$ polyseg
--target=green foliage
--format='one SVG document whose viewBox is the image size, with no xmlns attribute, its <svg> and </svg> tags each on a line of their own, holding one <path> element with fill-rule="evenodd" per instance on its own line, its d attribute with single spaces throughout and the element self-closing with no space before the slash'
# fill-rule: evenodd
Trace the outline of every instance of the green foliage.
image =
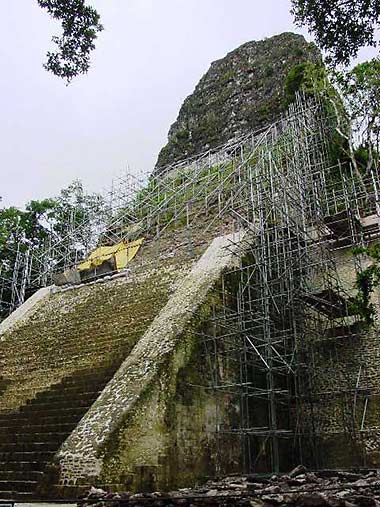
<svg viewBox="0 0 380 507">
<path fill-rule="evenodd" d="M 380 111 L 380 59 L 373 59 L 357 65 L 352 70 L 345 72 L 340 72 L 336 73 L 337 81 L 349 105 L 351 114 L 355 117 L 371 114 L 370 115 L 378 118 Z"/>
<path fill-rule="evenodd" d="M 60 194 L 55 200 L 56 204 L 52 213 L 48 216 L 50 223 L 53 227 L 54 235 L 59 238 L 68 234 L 73 229 L 81 227 L 86 222 L 90 222 L 92 218 L 101 213 L 105 206 L 104 198 L 98 194 L 86 194 L 84 190 L 82 182 L 78 180 L 74 180 L 68 187 L 61 190 Z M 83 230 L 83 236 L 82 241 L 85 242 L 88 231 Z"/>
<path fill-rule="evenodd" d="M 176 142 L 180 144 L 188 140 L 189 136 L 189 133 L 187 129 L 183 128 L 179 130 L 175 133 Z"/>
<path fill-rule="evenodd" d="M 284 90 L 286 105 L 288 105 L 295 100 L 296 93 L 301 91 L 304 96 L 308 97 L 319 94 L 333 93 L 334 90 L 328 78 L 327 72 L 325 68 L 322 64 L 315 64 L 307 61 L 298 64 L 291 68 L 285 79 L 284 86 Z"/>
<path fill-rule="evenodd" d="M 55 200 L 48 199 L 41 201 L 31 201 L 27 206 L 25 212 L 14 207 L 0 209 L 0 265 L 4 248 L 11 246 L 15 249 L 18 244 L 22 251 L 28 247 L 37 245 L 46 238 L 47 233 L 45 228 L 41 222 L 41 218 L 55 207 Z"/>
<path fill-rule="evenodd" d="M 355 156 L 358 166 L 363 170 L 367 166 L 369 154 L 368 156 L 368 150 L 365 146 L 361 145 L 355 151 Z"/>
<path fill-rule="evenodd" d="M 262 103 L 258 109 L 254 107 L 251 109 L 248 108 L 247 115 L 248 120 L 252 122 L 257 115 L 259 116 L 261 121 L 269 120 L 271 113 L 272 107 L 272 103 L 269 101 L 267 101 Z"/>
<path fill-rule="evenodd" d="M 233 81 L 234 76 L 234 72 L 233 69 L 228 69 L 221 75 L 220 80 L 222 85 L 225 85 L 232 81 Z"/>
<path fill-rule="evenodd" d="M 193 170 L 187 166 L 167 178 L 151 178 L 146 187 L 138 192 L 129 206 L 120 210 L 120 217 L 133 217 L 131 222 L 122 224 L 127 228 L 137 222 L 144 225 L 147 234 L 156 232 L 156 225 L 166 225 L 168 229 L 181 228 L 187 224 L 187 213 L 188 205 L 194 213 L 195 207 L 203 208 L 206 197 L 211 203 L 213 192 L 223 179 L 224 183 L 225 199 L 229 198 L 231 190 L 237 185 L 234 176 L 235 166 L 231 161 L 226 163 L 205 168 L 196 175 L 198 179 L 194 180 Z"/>
<path fill-rule="evenodd" d="M 274 69 L 273 65 L 269 64 L 266 64 L 263 69 L 264 76 L 267 77 L 272 77 L 274 74 Z M 299 50 L 302 55 L 302 52 L 299 48 Z"/>
<path fill-rule="evenodd" d="M 38 248 L 46 239 L 48 235 L 48 231 L 43 224 L 43 218 L 54 206 L 54 202 L 50 200 L 32 201 L 28 206 L 26 210 L 20 210 L 14 207 L 0 208 L 0 282 L 4 279 L 16 284 L 17 272 L 14 268 L 16 264 L 16 260 L 30 250 Z M 10 304 L 12 299 L 12 292 L 8 283 L 4 287 L 1 282 L 0 317 Z"/>
<path fill-rule="evenodd" d="M 306 67 L 307 69 L 308 63 L 306 62 L 295 65 L 293 68 L 291 68 L 285 79 L 284 86 L 285 98 L 287 105 L 294 101 L 297 92 L 301 91 L 301 88 L 305 81 Z"/>
<path fill-rule="evenodd" d="M 200 122 L 198 130 L 194 130 L 193 134 L 193 138 L 207 139 L 208 143 L 212 142 L 218 135 L 219 130 L 222 124 L 222 118 L 217 115 L 217 113 L 211 110 L 206 113 L 202 118 L 202 121 Z"/>
<path fill-rule="evenodd" d="M 339 173 L 338 163 L 345 166 L 348 159 L 347 152 L 348 151 L 347 142 L 348 119 L 344 102 L 342 100 L 334 85 L 335 74 L 330 74 L 323 64 L 316 64 L 309 62 L 304 62 L 294 66 L 289 72 L 284 83 L 284 93 L 286 105 L 288 105 L 294 101 L 297 93 L 301 93 L 304 97 L 316 97 L 321 100 L 326 116 L 330 118 L 331 125 L 335 124 L 331 137 L 331 141 L 328 146 L 330 163 L 337 168 L 337 177 Z"/>
<path fill-rule="evenodd" d="M 376 0 L 292 0 L 292 12 L 297 23 L 308 27 L 315 37 L 318 45 L 328 53 L 328 59 L 335 64 L 347 64 L 356 57 L 360 48 L 364 46 L 377 46 L 376 31 L 380 23 L 380 2 Z"/>
<path fill-rule="evenodd" d="M 375 243 L 368 247 L 358 247 L 352 250 L 354 255 L 365 254 L 375 261 L 372 264 L 357 274 L 356 281 L 357 295 L 352 299 L 350 311 L 361 316 L 367 326 L 373 325 L 375 320 L 375 310 L 374 306 L 371 302 L 371 296 L 376 287 L 380 287 L 380 243 Z"/>
<path fill-rule="evenodd" d="M 380 128 L 380 59 L 373 59 L 373 60 L 361 63 L 348 72 L 343 72 L 337 73 L 337 82 L 344 97 L 346 104 L 346 108 L 350 118 L 351 129 L 353 133 L 353 138 L 361 140 L 355 154 L 358 158 L 358 167 L 368 174 L 372 169 L 378 170 L 379 162 Z"/>
<path fill-rule="evenodd" d="M 86 251 L 86 246 L 94 235 L 93 230 L 95 218 L 106 207 L 103 198 L 97 194 L 85 195 L 81 181 L 75 181 L 70 185 L 61 191 L 60 195 L 53 199 L 33 200 L 27 204 L 23 211 L 14 207 L 0 208 L 0 277 L 11 281 L 15 275 L 16 260 L 20 254 L 32 253 L 36 258 L 43 254 L 45 263 L 54 263 L 57 269 L 63 266 L 54 258 L 54 252 L 51 258 L 45 254 L 47 247 L 52 244 L 59 245 L 57 251 L 64 244 L 69 257 L 76 261 L 81 253 Z M 2 303 L 6 303 L 11 294 L 7 291 L 2 294 Z"/>
<path fill-rule="evenodd" d="M 296 93 L 300 92 L 307 96 L 315 95 L 320 98 L 327 115 L 335 125 L 332 134 L 332 141 L 329 146 L 330 164 L 346 168 L 351 164 L 358 179 L 362 181 L 361 174 L 369 173 L 371 169 L 378 170 L 379 160 L 378 148 L 380 141 L 380 61 L 375 59 L 363 63 L 348 71 L 340 71 L 328 70 L 321 65 L 315 65 L 307 62 L 298 65 L 291 69 L 285 81 L 285 96 L 288 103 L 293 101 Z"/>
<path fill-rule="evenodd" d="M 90 53 L 95 47 L 94 41 L 97 37 L 97 33 L 103 30 L 99 15 L 95 9 L 86 5 L 84 0 L 37 0 L 40 7 L 47 10 L 50 16 L 55 19 L 61 21 L 63 32 L 61 36 L 55 36 L 51 39 L 56 45 L 58 49 L 56 52 L 47 52 L 47 61 L 44 65 L 45 69 L 64 79 L 69 83 L 73 77 L 87 72 L 90 65 Z"/>
</svg>

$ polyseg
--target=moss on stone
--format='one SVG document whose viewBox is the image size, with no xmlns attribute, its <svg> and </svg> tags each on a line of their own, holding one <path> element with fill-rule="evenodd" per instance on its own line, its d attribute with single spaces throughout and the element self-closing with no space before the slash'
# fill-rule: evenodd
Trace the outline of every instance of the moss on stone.
<svg viewBox="0 0 380 507">
<path fill-rule="evenodd" d="M 215 147 L 257 128 L 261 128 L 272 121 L 278 120 L 286 106 L 284 99 L 284 80 L 290 68 L 299 63 L 307 61 L 317 63 L 321 61 L 320 53 L 314 44 L 307 43 L 302 36 L 290 33 L 285 33 L 257 42 L 249 42 L 232 51 L 225 57 L 213 63 L 208 71 L 202 78 L 191 95 L 185 99 L 176 121 L 169 130 L 168 144 L 160 151 L 155 169 L 159 173 L 165 166 Z M 271 108 L 264 114 L 259 112 L 266 102 Z M 185 138 L 182 134 L 184 128 L 192 135 Z M 178 133 L 182 139 L 178 143 Z"/>
</svg>

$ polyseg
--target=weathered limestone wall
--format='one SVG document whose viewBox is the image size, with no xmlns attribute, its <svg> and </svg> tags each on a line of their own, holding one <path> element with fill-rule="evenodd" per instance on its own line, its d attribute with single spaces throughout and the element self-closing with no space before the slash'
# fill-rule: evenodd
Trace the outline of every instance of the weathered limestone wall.
<svg viewBox="0 0 380 507">
<path fill-rule="evenodd" d="M 182 282 L 143 335 L 97 400 L 62 447 L 57 457 L 61 470 L 61 483 L 70 485 L 93 482 L 120 484 L 138 489 L 142 487 L 166 487 L 188 484 L 197 477 L 211 472 L 215 462 L 213 455 L 216 451 L 214 443 L 215 422 L 212 396 L 179 390 L 179 379 L 199 368 L 194 359 L 199 342 L 195 331 L 209 315 L 213 296 L 212 291 L 226 268 L 236 262 L 234 251 L 241 235 L 234 235 L 234 244 L 231 235 L 214 239 L 210 246 Z M 239 449 L 226 449 L 226 453 L 238 453 Z"/>
<path fill-rule="evenodd" d="M 377 289 L 373 297 L 373 302 L 377 309 L 378 319 L 374 327 L 366 329 L 362 326 L 357 333 L 353 330 L 345 336 L 334 338 L 325 336 L 313 346 L 313 357 L 309 360 L 313 362 L 313 407 L 308 406 L 305 411 L 305 418 L 314 419 L 319 466 L 327 468 L 358 466 L 380 466 L 380 331 L 379 327 L 380 309 L 380 293 Z M 355 294 L 355 262 L 350 248 L 334 251 L 338 278 L 344 282 L 345 288 L 351 296 Z M 372 260 L 363 257 L 361 267 L 366 268 Z M 341 320 L 336 319 L 335 324 L 341 326 Z M 351 321 L 346 318 L 346 323 Z"/>
<path fill-rule="evenodd" d="M 200 309 L 202 317 L 193 319 L 189 324 L 185 333 L 181 335 L 174 356 L 164 361 L 159 372 L 159 382 L 145 390 L 141 399 L 126 416 L 119 428 L 112 432 L 109 437 L 100 448 L 103 460 L 100 484 L 106 486 L 115 482 L 119 484 L 118 489 L 141 491 L 166 490 L 176 487 L 187 487 L 210 476 L 214 476 L 221 472 L 230 473 L 238 472 L 241 468 L 241 448 L 234 437 L 224 438 L 223 446 L 218 438 L 216 425 L 220 417 L 228 424 L 235 413 L 232 404 L 217 402 L 214 392 L 205 390 L 203 386 L 208 382 L 210 374 L 209 365 L 206 360 L 202 344 L 196 333 L 202 329 L 202 318 L 207 318 L 210 309 L 215 303 L 213 295 L 206 298 Z"/>
<path fill-rule="evenodd" d="M 188 271 L 189 262 L 179 257 L 161 263 L 159 269 L 153 265 L 144 267 L 117 279 L 100 281 L 94 284 L 57 292 L 31 310 L 27 317 L 16 323 L 1 335 L 0 349 L 1 381 L 3 388 L 0 397 L 0 412 L 14 411 L 41 392 L 75 372 L 120 364 L 130 351 L 168 299 L 173 283 Z"/>
<path fill-rule="evenodd" d="M 222 421 L 226 427 L 236 427 L 240 409 L 235 399 L 224 396 L 217 400 L 216 393 L 203 387 L 211 384 L 210 373 L 198 334 L 208 325 L 211 311 L 221 305 L 218 285 L 223 271 L 235 263 L 234 248 L 241 235 L 217 237 L 200 258 L 206 247 L 205 243 L 195 243 L 194 258 L 188 256 L 185 237 L 177 235 L 169 240 L 170 248 L 162 248 L 166 255 L 155 261 L 157 247 L 153 242 L 147 245 L 128 273 L 124 276 L 53 293 L 30 308 L 24 316 L 2 332 L 0 343 L 1 374 L 0 385 L 0 413 L 14 413 L 29 400 L 70 375 L 114 365 L 116 373 L 74 431 L 64 443 L 55 459 L 60 468 L 61 487 L 95 484 L 121 489 L 138 490 L 166 489 L 186 486 L 212 475 L 241 471 L 241 448 L 235 436 L 218 436 L 216 425 Z M 313 415 L 316 428 L 321 467 L 348 467 L 354 465 L 380 466 L 380 334 L 377 328 L 359 334 L 332 340 L 325 337 L 314 346 Z M 338 278 L 345 280 L 346 288 L 353 293 L 355 277 L 353 257 L 348 249 L 335 252 L 338 268 Z M 357 437 L 352 442 L 348 438 L 354 427 Z M 310 407 L 305 407 L 305 421 L 310 414 Z M 380 306 L 378 293 L 374 301 Z M 333 393 L 340 386 L 341 394 Z"/>
<path fill-rule="evenodd" d="M 0 341 L 2 340 L 1 336 L 7 331 L 10 331 L 12 327 L 24 320 L 28 318 L 31 312 L 36 310 L 37 306 L 40 307 L 50 296 L 52 292 L 52 286 L 48 286 L 40 289 L 36 292 L 28 299 L 21 306 L 15 310 L 4 320 L 0 324 Z"/>
</svg>

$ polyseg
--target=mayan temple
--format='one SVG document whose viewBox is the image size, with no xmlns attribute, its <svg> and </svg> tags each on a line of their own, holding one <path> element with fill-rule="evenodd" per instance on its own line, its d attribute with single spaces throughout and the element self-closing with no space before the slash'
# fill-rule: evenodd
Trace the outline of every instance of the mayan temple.
<svg viewBox="0 0 380 507">
<path fill-rule="evenodd" d="M 339 119 L 320 95 L 296 93 L 294 101 L 287 104 L 282 85 L 291 67 L 306 62 L 320 64 L 320 51 L 301 36 L 287 33 L 263 41 L 246 43 L 213 64 L 184 103 L 151 175 L 144 179 L 126 175 L 107 218 L 97 216 L 94 228 L 77 222 L 64 239 L 37 252 L 20 253 L 10 286 L 4 282 L 0 294 L 11 294 L 9 311 L 0 325 L 0 498 L 18 500 L 76 499 L 92 486 L 108 492 L 165 492 L 200 484 L 215 477 L 285 474 L 299 465 L 312 470 L 380 468 L 380 335 L 377 322 L 369 328 L 354 300 L 356 277 L 371 261 L 361 248 L 372 244 L 379 236 L 379 174 L 371 173 L 360 179 L 349 161 L 338 163 L 333 153 Z M 81 242 L 87 246 L 81 258 L 75 258 L 72 247 Z M 379 310 L 379 294 L 376 288 L 371 301 L 376 314 Z"/>
</svg>

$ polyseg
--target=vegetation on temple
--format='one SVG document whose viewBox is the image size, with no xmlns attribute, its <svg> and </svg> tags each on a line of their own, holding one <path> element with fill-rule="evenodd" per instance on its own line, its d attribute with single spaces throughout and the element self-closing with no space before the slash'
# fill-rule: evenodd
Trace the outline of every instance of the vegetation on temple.
<svg viewBox="0 0 380 507">
<path fill-rule="evenodd" d="M 229 53 L 223 58 L 212 63 L 209 69 L 199 82 L 193 93 L 186 98 L 179 112 L 177 119 L 170 129 L 168 135 L 168 143 L 162 149 L 158 157 L 155 171 L 158 175 L 166 166 L 191 157 L 196 156 L 208 149 L 214 149 L 228 141 L 262 128 L 277 120 L 286 110 L 287 105 L 284 95 L 284 81 L 289 69 L 298 64 L 309 62 L 317 64 L 321 63 L 321 54 L 315 45 L 306 41 L 303 36 L 292 33 L 283 33 L 264 40 L 247 42 Z"/>
<path fill-rule="evenodd" d="M 365 324 L 369 326 L 375 323 L 376 310 L 371 300 L 374 290 L 380 286 L 380 243 L 377 242 L 367 247 L 356 247 L 353 251 L 354 255 L 366 254 L 372 261 L 372 263 L 364 269 L 357 273 L 356 282 L 357 293 L 351 302 L 351 309 L 355 313 L 361 316 Z"/>
<path fill-rule="evenodd" d="M 286 103 L 289 104 L 294 101 L 297 93 L 302 92 L 306 97 L 316 95 L 322 98 L 330 116 L 335 118 L 337 123 L 331 155 L 332 162 L 342 164 L 351 163 L 358 177 L 368 176 L 372 170 L 377 170 L 379 162 L 380 124 L 379 116 L 380 108 L 380 60 L 375 59 L 359 64 L 350 70 L 339 70 L 308 62 L 304 62 L 293 67 L 289 72 L 284 83 Z"/>
</svg>

